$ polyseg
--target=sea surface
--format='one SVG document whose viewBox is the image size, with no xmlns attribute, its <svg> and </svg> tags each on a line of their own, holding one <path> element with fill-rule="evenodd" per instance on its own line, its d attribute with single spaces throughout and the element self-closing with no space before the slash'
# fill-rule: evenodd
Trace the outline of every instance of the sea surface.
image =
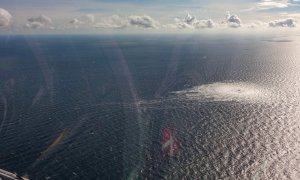
<svg viewBox="0 0 300 180">
<path fill-rule="evenodd" d="M 300 36 L 242 35 L 228 35 L 149 35 L 31 36 L 0 36 L 0 168 L 34 179 L 217 179 L 239 180 L 244 179 L 300 179 Z M 163 156 L 162 149 L 163 128 L 172 128 L 180 146 L 179 153 L 174 156 Z"/>
</svg>

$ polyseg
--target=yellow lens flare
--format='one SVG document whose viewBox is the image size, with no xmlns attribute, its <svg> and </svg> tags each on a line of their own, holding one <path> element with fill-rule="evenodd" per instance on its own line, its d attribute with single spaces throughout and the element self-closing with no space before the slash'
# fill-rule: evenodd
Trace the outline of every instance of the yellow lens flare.
<svg viewBox="0 0 300 180">
<path fill-rule="evenodd" d="M 60 133 L 58 137 L 53 141 L 47 149 L 42 152 L 41 153 L 41 154 L 40 158 L 44 158 L 42 157 L 45 155 L 50 151 L 56 146 L 62 142 L 65 138 L 67 133 L 67 132 L 66 128 L 62 133 Z"/>
<path fill-rule="evenodd" d="M 68 133 L 68 129 L 66 129 L 62 131 L 59 135 L 50 145 L 46 150 L 42 151 L 40 156 L 37 159 L 32 165 L 33 168 L 36 165 L 50 153 L 48 152 L 50 152 L 65 139 L 66 139 Z"/>
</svg>

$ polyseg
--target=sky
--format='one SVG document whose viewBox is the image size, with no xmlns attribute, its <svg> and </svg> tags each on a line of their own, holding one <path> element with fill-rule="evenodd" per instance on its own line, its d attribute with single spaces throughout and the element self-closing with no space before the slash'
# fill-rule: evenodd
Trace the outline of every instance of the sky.
<svg viewBox="0 0 300 180">
<path fill-rule="evenodd" d="M 235 32 L 242 31 L 259 31 L 263 30 L 272 31 L 294 31 L 298 29 L 297 23 L 300 19 L 300 0 L 195 0 L 50 0 L 1 0 L 0 5 L 0 34 L 14 33 L 18 34 L 59 33 L 91 33 L 112 32 L 116 33 L 129 32 L 205 32 L 231 31 Z"/>
</svg>

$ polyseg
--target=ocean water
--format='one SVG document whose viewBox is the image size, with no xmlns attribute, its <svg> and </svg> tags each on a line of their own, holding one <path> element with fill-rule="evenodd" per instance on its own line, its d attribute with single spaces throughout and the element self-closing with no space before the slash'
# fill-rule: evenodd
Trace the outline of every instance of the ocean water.
<svg viewBox="0 0 300 180">
<path fill-rule="evenodd" d="M 1 36 L 0 41 L 0 168 L 34 179 L 268 179 L 300 179 L 300 38 L 296 36 L 227 35 L 148 35 L 94 36 Z M 180 148 L 179 153 L 172 157 L 162 155 L 162 130 L 167 127 L 174 129 Z"/>
</svg>

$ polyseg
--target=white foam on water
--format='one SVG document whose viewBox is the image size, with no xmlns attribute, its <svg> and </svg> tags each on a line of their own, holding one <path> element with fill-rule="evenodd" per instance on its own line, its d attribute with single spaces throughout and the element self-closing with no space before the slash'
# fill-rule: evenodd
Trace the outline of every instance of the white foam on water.
<svg viewBox="0 0 300 180">
<path fill-rule="evenodd" d="M 176 91 L 175 94 L 186 97 L 187 98 L 196 100 L 215 101 L 266 101 L 270 95 L 270 91 L 265 88 L 258 85 L 252 83 L 240 82 L 228 82 L 230 83 L 222 82 L 215 82 L 217 83 L 207 84 L 180 91 Z"/>
</svg>

